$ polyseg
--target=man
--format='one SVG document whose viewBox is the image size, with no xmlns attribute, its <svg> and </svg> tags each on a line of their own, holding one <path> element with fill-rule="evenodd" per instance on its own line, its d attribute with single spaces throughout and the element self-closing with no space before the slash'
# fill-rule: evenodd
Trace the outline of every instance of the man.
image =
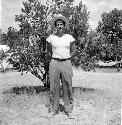
<svg viewBox="0 0 122 125">
<path fill-rule="evenodd" d="M 72 65 L 70 60 L 76 55 L 75 39 L 71 36 L 73 35 L 68 34 L 65 32 L 67 27 L 68 27 L 69 21 L 67 18 L 60 14 L 51 19 L 50 24 L 52 28 L 55 28 L 55 30 L 47 39 L 48 42 L 47 51 L 51 51 L 52 53 L 51 57 L 52 57 L 49 67 L 49 72 L 50 90 L 50 117 L 51 117 L 58 113 L 59 109 L 60 88 L 60 81 L 61 79 L 63 90 L 63 96 L 65 111 L 64 111 L 69 117 L 73 109 L 73 102 L 72 83 L 72 78 L 73 74 L 72 69 Z"/>
</svg>

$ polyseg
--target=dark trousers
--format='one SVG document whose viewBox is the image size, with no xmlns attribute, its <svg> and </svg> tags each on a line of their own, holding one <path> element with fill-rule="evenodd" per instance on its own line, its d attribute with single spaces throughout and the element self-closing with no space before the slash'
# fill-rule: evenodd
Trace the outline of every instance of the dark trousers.
<svg viewBox="0 0 122 125">
<path fill-rule="evenodd" d="M 69 113 L 70 112 L 72 112 L 73 105 L 73 101 L 72 84 L 72 78 L 73 74 L 72 69 L 72 65 L 70 61 L 71 60 L 61 61 L 62 62 L 55 60 L 52 59 L 50 63 L 49 69 L 49 73 L 50 87 L 50 107 L 51 111 L 55 111 L 54 112 L 58 111 L 59 107 L 60 91 L 60 79 L 62 83 L 63 93 L 63 97 L 65 109 L 65 111 Z"/>
</svg>

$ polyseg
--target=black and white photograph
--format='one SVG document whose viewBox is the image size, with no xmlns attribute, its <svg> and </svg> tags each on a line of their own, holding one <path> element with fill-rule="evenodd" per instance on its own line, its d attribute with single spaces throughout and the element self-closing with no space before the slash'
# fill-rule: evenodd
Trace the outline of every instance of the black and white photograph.
<svg viewBox="0 0 122 125">
<path fill-rule="evenodd" d="M 122 125 L 121 121 L 122 115 L 122 102 L 121 104 L 122 96 L 122 0 L 0 0 L 0 125 Z"/>
</svg>

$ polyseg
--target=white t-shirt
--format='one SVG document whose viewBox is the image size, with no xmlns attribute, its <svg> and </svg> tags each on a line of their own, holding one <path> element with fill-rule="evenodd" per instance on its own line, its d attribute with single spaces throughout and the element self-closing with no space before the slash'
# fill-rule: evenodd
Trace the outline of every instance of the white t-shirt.
<svg viewBox="0 0 122 125">
<path fill-rule="evenodd" d="M 61 37 L 59 37 L 54 35 L 50 35 L 47 39 L 48 42 L 52 44 L 52 49 L 53 53 L 52 57 L 54 58 L 58 58 L 63 59 L 70 58 L 70 43 L 74 41 L 74 39 L 71 35 L 67 34 L 65 34 Z"/>
</svg>

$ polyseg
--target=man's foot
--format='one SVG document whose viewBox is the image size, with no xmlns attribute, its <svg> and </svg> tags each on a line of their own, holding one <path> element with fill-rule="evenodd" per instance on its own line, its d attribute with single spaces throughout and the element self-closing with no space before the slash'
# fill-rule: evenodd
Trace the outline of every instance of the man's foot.
<svg viewBox="0 0 122 125">
<path fill-rule="evenodd" d="M 69 119 L 76 119 L 76 115 L 75 114 L 64 111 L 66 115 L 67 115 Z"/>
</svg>

